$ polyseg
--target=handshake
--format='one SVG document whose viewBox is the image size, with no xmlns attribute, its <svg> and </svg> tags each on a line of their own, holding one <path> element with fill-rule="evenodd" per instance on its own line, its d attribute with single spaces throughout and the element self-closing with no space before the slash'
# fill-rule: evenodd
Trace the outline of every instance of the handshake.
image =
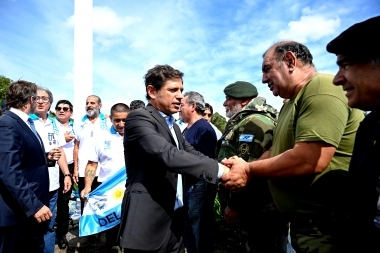
<svg viewBox="0 0 380 253">
<path fill-rule="evenodd" d="M 226 189 L 234 191 L 240 190 L 247 185 L 251 177 L 249 166 L 249 163 L 245 162 L 243 159 L 236 156 L 234 156 L 227 159 L 223 159 L 220 163 L 224 166 L 224 170 L 223 174 L 219 180 L 221 181 Z"/>
</svg>

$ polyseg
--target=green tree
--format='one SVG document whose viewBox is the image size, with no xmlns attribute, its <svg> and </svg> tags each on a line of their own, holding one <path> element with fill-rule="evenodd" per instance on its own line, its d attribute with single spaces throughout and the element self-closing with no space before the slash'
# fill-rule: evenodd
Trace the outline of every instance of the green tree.
<svg viewBox="0 0 380 253">
<path fill-rule="evenodd" d="M 227 121 L 227 120 L 217 112 L 215 112 L 212 117 L 211 119 L 211 123 L 214 124 L 223 134 Z"/>
<path fill-rule="evenodd" d="M 6 91 L 9 85 L 12 81 L 12 80 L 2 75 L 0 75 L 0 105 L 5 98 Z M 2 115 L 2 112 L 0 108 L 0 115 Z"/>
</svg>

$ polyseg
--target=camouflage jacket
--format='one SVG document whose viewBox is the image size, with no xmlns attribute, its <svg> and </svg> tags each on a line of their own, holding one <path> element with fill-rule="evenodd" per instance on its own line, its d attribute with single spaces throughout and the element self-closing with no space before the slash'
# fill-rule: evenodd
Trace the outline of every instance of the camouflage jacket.
<svg viewBox="0 0 380 253">
<path fill-rule="evenodd" d="M 236 155 L 242 158 L 246 161 L 252 161 L 258 159 L 265 151 L 269 150 L 272 145 L 273 130 L 276 124 L 276 120 L 277 110 L 271 106 L 267 104 L 265 99 L 261 97 L 256 97 L 247 104 L 240 112 L 236 114 L 228 121 L 224 132 L 217 144 L 216 155 L 218 161 Z M 238 211 L 243 221 L 248 221 L 244 218 L 252 215 L 252 211 L 256 213 L 277 211 L 270 193 L 266 179 L 258 178 L 252 178 L 250 183 L 244 189 L 238 193 L 231 193 L 219 184 L 219 191 L 218 196 L 221 206 L 222 212 L 227 204 L 231 208 Z M 250 206 L 248 209 L 246 202 L 249 198 Z M 260 215 L 256 217 L 260 220 Z"/>
<path fill-rule="evenodd" d="M 236 114 L 228 121 L 222 136 L 218 141 L 216 152 L 216 157 L 219 162 L 223 159 L 236 155 L 243 158 L 246 161 L 250 161 L 255 160 L 271 147 L 272 143 L 273 130 L 276 124 L 276 120 L 277 110 L 271 106 L 267 104 L 265 99 L 261 97 L 256 97 L 247 104 L 240 112 Z"/>
</svg>

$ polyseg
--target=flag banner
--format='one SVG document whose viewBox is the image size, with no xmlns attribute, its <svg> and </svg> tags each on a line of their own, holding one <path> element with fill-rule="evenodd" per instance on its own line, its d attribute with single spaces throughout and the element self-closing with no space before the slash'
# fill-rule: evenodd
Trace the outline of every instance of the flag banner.
<svg viewBox="0 0 380 253">
<path fill-rule="evenodd" d="M 89 194 L 83 210 L 83 213 L 79 221 L 79 236 L 85 236 L 105 231 L 119 224 L 121 216 L 121 205 L 125 189 L 126 173 L 125 166 L 105 181 Z"/>
</svg>

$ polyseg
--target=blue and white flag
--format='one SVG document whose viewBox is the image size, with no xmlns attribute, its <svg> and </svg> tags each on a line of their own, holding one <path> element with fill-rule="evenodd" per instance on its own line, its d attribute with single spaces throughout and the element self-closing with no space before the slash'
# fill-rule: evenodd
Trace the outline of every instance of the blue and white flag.
<svg viewBox="0 0 380 253">
<path fill-rule="evenodd" d="M 125 166 L 123 167 L 100 185 L 94 191 L 90 192 L 84 207 L 82 215 L 79 222 L 79 236 L 85 236 L 105 231 L 119 224 L 121 217 L 121 205 L 125 189 L 125 182 L 127 178 Z"/>
</svg>

